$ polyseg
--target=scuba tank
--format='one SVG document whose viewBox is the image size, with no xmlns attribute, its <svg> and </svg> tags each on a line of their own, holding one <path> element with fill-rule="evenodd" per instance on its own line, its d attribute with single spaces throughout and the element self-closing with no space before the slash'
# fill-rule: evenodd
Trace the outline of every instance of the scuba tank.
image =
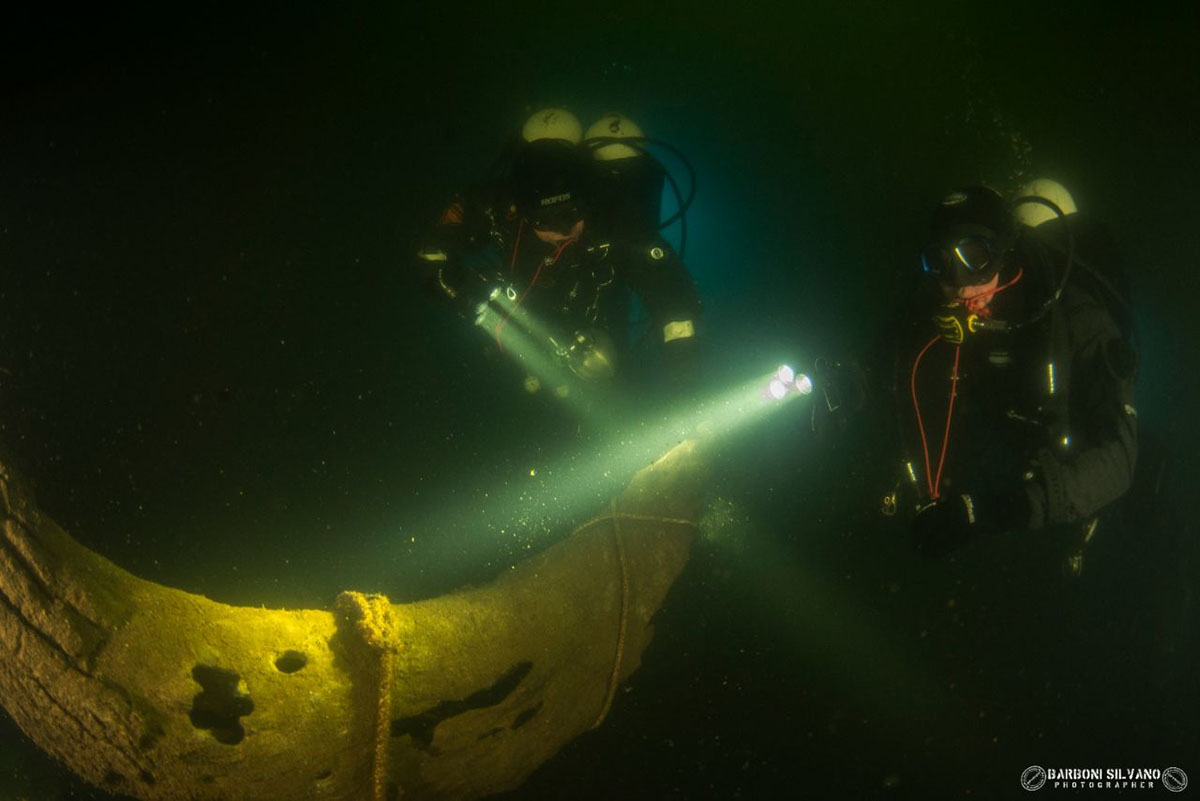
<svg viewBox="0 0 1200 801">
<path fill-rule="evenodd" d="M 563 108 L 542 108 L 528 117 L 518 135 L 511 140 L 493 162 L 488 172 L 490 180 L 502 183 L 511 182 L 523 155 L 531 145 L 538 146 L 554 141 L 582 149 L 588 166 L 587 179 L 579 187 L 581 204 L 595 220 L 605 237 L 647 241 L 675 222 L 679 224 L 679 256 L 685 257 L 687 237 L 686 214 L 696 195 L 696 175 L 691 163 L 679 150 L 667 142 L 646 137 L 638 125 L 619 113 L 611 112 L 602 116 L 584 132 L 576 117 Z M 650 150 L 650 146 L 669 150 L 689 175 L 686 196 L 671 173 Z M 678 209 L 663 220 L 662 198 L 665 187 L 670 187 Z"/>
<path fill-rule="evenodd" d="M 660 230 L 679 222 L 679 246 L 677 250 L 681 258 L 685 256 L 687 237 L 686 214 L 695 197 L 696 179 L 692 165 L 680 151 L 665 141 L 645 137 L 639 126 L 620 113 L 607 113 L 586 130 L 582 145 L 590 150 L 594 168 L 591 194 L 594 207 L 608 227 L 607 233 L 614 237 L 645 240 L 656 237 Z M 686 196 L 680 191 L 678 182 L 648 148 L 653 145 L 669 150 L 687 171 L 689 184 Z M 665 186 L 669 186 L 676 200 L 677 211 L 666 219 L 662 219 L 662 194 Z"/>
<path fill-rule="evenodd" d="M 588 128 L 583 142 L 591 149 L 594 167 L 591 197 L 594 206 L 609 228 L 609 234 L 619 238 L 646 239 L 656 236 L 660 227 L 662 194 L 667 176 L 665 168 L 638 143 L 646 141 L 640 127 L 620 114 L 610 113 L 603 116 Z"/>
</svg>

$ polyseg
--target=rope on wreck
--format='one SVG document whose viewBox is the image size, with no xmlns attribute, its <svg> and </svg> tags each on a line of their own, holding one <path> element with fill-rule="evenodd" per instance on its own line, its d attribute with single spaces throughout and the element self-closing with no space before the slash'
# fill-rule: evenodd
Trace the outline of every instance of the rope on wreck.
<svg viewBox="0 0 1200 801">
<path fill-rule="evenodd" d="M 620 525 L 621 516 L 617 514 L 615 497 L 611 502 L 609 516 L 612 522 L 612 533 L 620 570 L 621 588 L 618 633 L 612 671 L 610 677 L 603 706 L 592 728 L 600 726 L 610 710 L 619 682 L 626 636 L 629 600 L 629 578 L 624 546 L 621 534 Z"/>
<path fill-rule="evenodd" d="M 664 523 L 692 527 L 698 526 L 695 520 L 628 513 L 617 513 L 614 508 L 610 513 L 598 516 L 575 528 L 570 536 L 577 534 L 597 523 L 608 520 L 618 521 L 616 520 Z"/>
<path fill-rule="evenodd" d="M 355 617 L 353 623 L 364 644 L 377 655 L 377 684 L 375 693 L 376 705 L 374 716 L 370 801 L 387 801 L 387 750 L 390 738 L 391 677 L 396 646 L 392 639 L 391 605 L 386 596 L 379 594 L 366 595 L 356 592 L 346 592 L 341 596 L 353 609 Z"/>
<path fill-rule="evenodd" d="M 620 528 L 620 521 L 650 522 L 695 527 L 696 521 L 687 519 L 628 513 L 619 513 L 616 508 L 616 498 L 611 501 L 608 514 L 598 516 L 576 528 L 572 534 L 578 533 L 601 521 L 611 520 L 614 545 L 620 569 L 621 581 L 621 597 L 617 640 L 612 669 L 602 708 L 592 727 L 596 728 L 601 725 L 610 710 L 620 679 L 627 629 L 630 587 L 630 582 L 624 544 Z"/>
</svg>

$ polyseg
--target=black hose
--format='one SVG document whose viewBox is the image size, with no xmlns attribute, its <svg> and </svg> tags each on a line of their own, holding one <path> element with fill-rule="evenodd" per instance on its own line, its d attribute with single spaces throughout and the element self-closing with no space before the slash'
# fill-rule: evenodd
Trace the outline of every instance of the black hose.
<svg viewBox="0 0 1200 801">
<path fill-rule="evenodd" d="M 678 218 L 680 229 L 680 240 L 679 255 L 682 260 L 686 251 L 687 229 L 687 221 L 686 214 L 678 212 L 666 222 L 658 224 L 660 230 L 670 225 L 672 221 Z M 664 170 L 664 174 L 671 187 L 678 206 L 681 211 L 685 208 L 683 204 L 683 200 L 677 183 L 671 174 Z"/>
<path fill-rule="evenodd" d="M 1018 198 L 1011 204 L 1013 209 L 1029 203 L 1039 204 L 1051 209 L 1062 223 L 1066 239 L 1067 254 L 1066 263 L 1063 275 L 1056 288 L 1051 294 L 1031 316 L 1019 322 L 1007 324 L 1005 330 L 1011 331 L 1023 328 L 1041 320 L 1059 300 L 1069 280 L 1075 260 L 1075 242 L 1072 230 L 1066 219 L 1066 215 L 1058 205 L 1047 199 L 1039 196 L 1028 195 Z"/>
<path fill-rule="evenodd" d="M 647 143 L 667 149 L 683 164 L 688 173 L 689 183 L 689 189 L 686 200 L 680 200 L 677 185 L 676 190 L 677 200 L 679 207 L 676 213 L 660 224 L 660 229 L 670 225 L 678 219 L 682 219 L 694 201 L 697 187 L 697 180 L 693 166 L 683 153 L 672 145 L 662 140 L 646 139 Z M 673 185 L 675 183 L 669 172 L 663 168 Z"/>
<path fill-rule="evenodd" d="M 666 168 L 662 167 L 664 175 L 672 188 L 678 207 L 675 213 L 658 224 L 660 231 L 679 220 L 681 229 L 679 253 L 682 258 L 686 249 L 686 213 L 694 201 L 697 185 L 695 170 L 684 154 L 671 144 L 662 140 L 645 137 L 594 137 L 584 140 L 583 144 L 593 150 L 612 144 L 623 144 L 656 161 L 661 165 L 646 145 L 651 145 L 668 149 L 688 171 L 689 187 L 686 198 L 684 198 L 675 179 Z"/>
</svg>

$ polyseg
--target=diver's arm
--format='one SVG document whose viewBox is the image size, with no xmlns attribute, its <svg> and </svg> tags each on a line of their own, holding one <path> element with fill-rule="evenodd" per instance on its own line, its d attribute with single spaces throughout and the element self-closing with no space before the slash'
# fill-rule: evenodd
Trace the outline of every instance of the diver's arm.
<svg viewBox="0 0 1200 801">
<path fill-rule="evenodd" d="M 694 365 L 696 359 L 697 327 L 700 310 L 699 296 L 692 280 L 683 263 L 664 240 L 655 239 L 643 244 L 631 244 L 626 260 L 630 267 L 628 280 L 630 285 L 640 298 L 652 321 L 651 335 L 656 337 L 662 348 L 669 365 L 679 365 L 686 369 Z"/>
<path fill-rule="evenodd" d="M 468 272 L 464 263 L 465 255 L 479 246 L 475 243 L 487 240 L 487 219 L 480 200 L 471 193 L 457 195 L 445 208 L 435 225 L 424 234 L 416 251 L 413 263 L 414 273 L 423 286 L 435 297 L 461 301 L 468 281 Z"/>
<path fill-rule="evenodd" d="M 1068 433 L 1080 446 L 1078 451 L 1045 448 L 1035 458 L 1035 480 L 1028 483 L 1026 488 L 1030 503 L 1030 527 L 1079 522 L 1088 519 L 1126 492 L 1131 485 L 1137 456 L 1137 435 L 1134 389 L 1135 359 L 1131 348 L 1123 339 L 1108 313 L 1096 303 L 1079 307 L 1069 316 L 1072 339 L 1076 344 L 1071 379 L 1072 423 L 1078 430 Z"/>
<path fill-rule="evenodd" d="M 423 235 L 414 257 L 413 266 L 416 276 L 422 285 L 434 295 L 454 299 L 459 293 L 461 263 L 458 256 L 469 238 L 468 230 L 465 223 L 466 211 L 465 199 L 460 195 L 454 198 L 442 212 L 438 222 Z"/>
</svg>

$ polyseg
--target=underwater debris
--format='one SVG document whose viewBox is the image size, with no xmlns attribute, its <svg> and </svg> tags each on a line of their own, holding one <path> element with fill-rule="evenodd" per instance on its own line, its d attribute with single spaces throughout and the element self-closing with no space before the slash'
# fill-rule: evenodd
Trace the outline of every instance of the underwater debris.
<svg viewBox="0 0 1200 801">
<path fill-rule="evenodd" d="M 383 596 L 343 592 L 332 611 L 234 607 L 137 578 L 77 543 L 41 512 L 5 465 L 0 464 L 0 704 L 37 745 L 96 786 L 142 799 L 219 799 L 238 801 L 472 798 L 513 788 L 568 741 L 602 722 L 622 681 L 634 671 L 652 634 L 650 619 L 686 562 L 697 523 L 703 463 L 690 440 L 638 473 L 602 514 L 489 585 L 417 603 L 392 604 Z"/>
</svg>

